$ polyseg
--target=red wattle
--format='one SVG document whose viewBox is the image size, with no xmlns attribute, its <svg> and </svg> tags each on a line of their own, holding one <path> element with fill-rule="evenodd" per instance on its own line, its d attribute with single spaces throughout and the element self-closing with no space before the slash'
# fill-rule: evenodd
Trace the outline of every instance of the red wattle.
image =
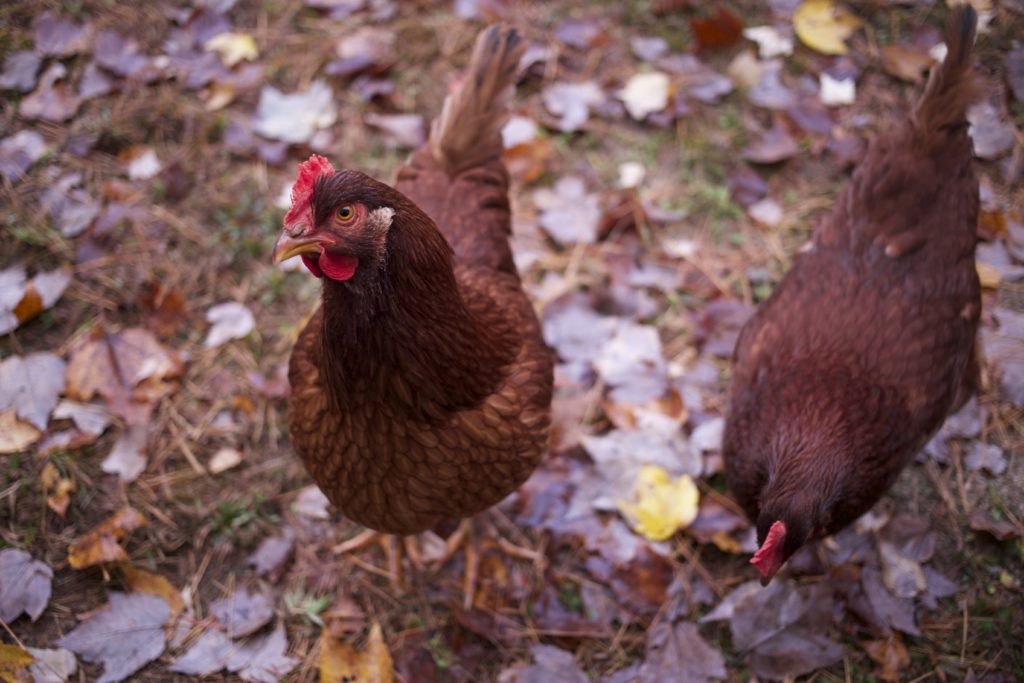
<svg viewBox="0 0 1024 683">
<path fill-rule="evenodd" d="M 317 278 L 323 277 L 324 273 L 319 266 L 316 258 L 312 258 L 304 253 L 301 257 L 303 263 L 310 272 Z"/>
<path fill-rule="evenodd" d="M 346 281 L 353 277 L 356 271 L 358 264 L 358 258 L 352 256 L 340 254 L 336 254 L 329 251 L 323 251 L 320 256 L 317 264 L 322 272 L 325 276 L 337 281 Z"/>
</svg>

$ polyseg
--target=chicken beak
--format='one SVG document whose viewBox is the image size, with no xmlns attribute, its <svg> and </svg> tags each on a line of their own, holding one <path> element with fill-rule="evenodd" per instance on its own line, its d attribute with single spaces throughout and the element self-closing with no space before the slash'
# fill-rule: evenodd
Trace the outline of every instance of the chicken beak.
<svg viewBox="0 0 1024 683">
<path fill-rule="evenodd" d="M 272 263 L 277 264 L 287 259 L 300 254 L 305 254 L 318 253 L 322 250 L 321 240 L 316 237 L 304 237 L 294 238 L 283 232 L 275 244 L 272 257 Z"/>
</svg>

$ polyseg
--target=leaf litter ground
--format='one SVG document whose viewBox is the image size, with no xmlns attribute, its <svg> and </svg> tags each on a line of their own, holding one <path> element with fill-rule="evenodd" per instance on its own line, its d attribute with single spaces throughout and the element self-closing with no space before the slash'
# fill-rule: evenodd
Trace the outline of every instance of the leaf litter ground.
<svg viewBox="0 0 1024 683">
<path fill-rule="evenodd" d="M 729 2 L 703 11 L 690 2 L 566 3 L 343 1 L 257 4 L 224 0 L 177 7 L 84 4 L 40 14 L 36 3 L 5 4 L 0 149 L 5 247 L 0 266 L 0 361 L 5 379 L 0 401 L 0 609 L 5 625 L 0 673 L 29 671 L 39 680 L 172 680 L 213 674 L 246 680 L 341 680 L 345 675 L 404 681 L 734 681 L 805 674 L 816 680 L 1024 679 L 1020 652 L 1024 492 L 1024 224 L 1021 51 L 1010 39 L 1023 10 L 1012 2 L 988 7 L 978 50 L 992 96 L 971 113 L 983 198 L 979 271 L 985 284 L 986 388 L 942 432 L 879 505 L 853 528 L 793 558 L 790 574 L 762 590 L 747 563 L 754 533 L 724 492 L 718 448 L 730 349 L 752 306 L 766 297 L 841 186 L 866 141 L 912 102 L 939 46 L 942 9 L 927 3 L 874 11 L 827 2 Z M 440 538 L 423 539 L 426 569 L 403 568 L 404 586 L 395 590 L 381 548 L 338 556 L 331 549 L 361 530 L 331 510 L 290 451 L 285 426 L 283 367 L 319 288 L 309 277 L 268 263 L 295 163 L 313 151 L 386 179 L 422 136 L 483 22 L 504 16 L 520 23 L 530 40 L 505 157 L 514 177 L 515 256 L 559 358 L 552 453 L 524 487 L 485 519 L 482 556 L 471 610 L 462 605 L 462 559 L 431 567 Z M 502 536 L 540 553 L 519 562 L 498 551 Z"/>
</svg>

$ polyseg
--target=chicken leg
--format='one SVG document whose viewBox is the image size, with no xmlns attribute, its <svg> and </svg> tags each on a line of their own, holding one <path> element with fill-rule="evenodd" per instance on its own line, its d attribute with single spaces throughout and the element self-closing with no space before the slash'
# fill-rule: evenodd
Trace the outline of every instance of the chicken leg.
<svg viewBox="0 0 1024 683">
<path fill-rule="evenodd" d="M 446 539 L 441 539 L 431 530 L 417 536 L 400 537 L 371 530 L 367 530 L 334 547 L 335 554 L 350 554 L 358 552 L 376 543 L 380 543 L 384 550 L 388 569 L 384 571 L 378 570 L 381 574 L 386 574 L 396 591 L 404 590 L 401 571 L 403 550 L 414 570 L 420 572 L 429 567 L 439 568 L 449 561 L 462 546 L 465 556 L 465 566 L 463 574 L 463 609 L 472 609 L 477 587 L 480 560 L 479 533 L 481 529 L 492 538 L 497 549 L 504 554 L 516 559 L 528 561 L 543 569 L 546 563 L 544 552 L 514 544 L 500 534 L 492 520 L 462 519 L 454 532 Z M 496 514 L 489 511 L 480 516 Z"/>
</svg>

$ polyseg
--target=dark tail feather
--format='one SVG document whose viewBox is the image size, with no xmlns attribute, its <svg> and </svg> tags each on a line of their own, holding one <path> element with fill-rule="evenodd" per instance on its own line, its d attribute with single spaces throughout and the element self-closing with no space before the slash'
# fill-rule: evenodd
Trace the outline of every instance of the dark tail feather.
<svg viewBox="0 0 1024 683">
<path fill-rule="evenodd" d="M 945 144 L 948 140 L 950 132 L 963 128 L 966 124 L 966 109 L 982 95 L 982 89 L 973 72 L 972 50 L 977 24 L 977 14 L 969 4 L 964 4 L 949 15 L 945 29 L 945 40 L 948 50 L 945 60 L 941 65 L 933 69 L 923 94 L 916 107 L 913 119 L 919 138 L 928 147 Z"/>
<path fill-rule="evenodd" d="M 507 119 L 509 102 L 513 97 L 518 65 L 526 45 L 514 28 L 500 25 L 493 25 L 484 30 L 477 39 L 465 78 L 456 91 L 446 97 L 441 113 L 433 123 L 428 144 L 432 154 L 451 175 L 500 155 L 502 149 L 500 131 Z"/>
</svg>

